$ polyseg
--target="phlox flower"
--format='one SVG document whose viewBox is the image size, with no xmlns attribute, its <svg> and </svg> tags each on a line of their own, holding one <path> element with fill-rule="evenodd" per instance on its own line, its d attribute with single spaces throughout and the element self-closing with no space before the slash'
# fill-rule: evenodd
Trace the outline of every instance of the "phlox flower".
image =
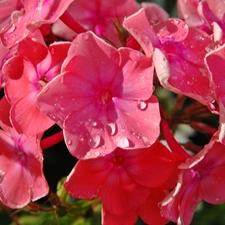
<svg viewBox="0 0 225 225">
<path fill-rule="evenodd" d="M 162 143 L 158 142 L 151 147 L 144 149 L 138 149 L 131 151 L 118 148 L 110 154 L 93 159 L 79 160 L 67 178 L 64 185 L 65 188 L 69 194 L 76 198 L 90 199 L 95 198 L 100 198 L 103 206 L 103 224 L 112 224 L 116 217 L 118 220 L 118 224 L 125 224 L 121 222 L 125 221 L 129 224 L 133 224 L 139 215 L 146 221 L 153 221 L 148 224 L 165 224 L 165 218 L 161 220 L 160 211 L 158 204 L 163 197 L 165 197 L 165 192 L 163 195 L 163 189 L 155 190 L 151 189 L 161 186 L 170 176 L 174 170 L 175 162 L 175 157 Z M 148 217 L 152 215 L 152 219 Z"/>
<path fill-rule="evenodd" d="M 39 107 L 59 125 L 63 128 L 65 140 L 68 148 L 71 154 L 79 158 L 84 157 L 88 158 L 106 154 L 113 151 L 117 147 L 128 148 L 134 148 L 147 147 L 154 143 L 158 137 L 159 133 L 159 126 L 160 118 L 157 99 L 152 95 L 153 89 L 152 83 L 153 75 L 153 69 L 151 59 L 146 58 L 143 54 L 137 51 L 127 48 L 116 49 L 91 32 L 87 32 L 77 36 L 68 52 L 68 56 L 63 65 L 62 74 L 58 76 L 43 89 L 39 95 L 38 100 Z"/>
<path fill-rule="evenodd" d="M 10 48 L 14 46 L 19 42 L 25 38 L 31 33 L 38 29 L 41 25 L 46 24 L 50 24 L 54 22 L 62 15 L 69 5 L 73 0 L 65 0 L 61 1 L 61 0 L 56 1 L 52 0 L 25 0 L 20 2 L 24 3 L 23 4 L 23 8 L 21 5 L 20 11 L 14 11 L 11 17 L 11 21 L 5 25 L 1 31 L 0 38 L 1 36 L 2 43 L 6 46 Z M 11 5 L 11 2 L 7 4 Z"/>
<path fill-rule="evenodd" d="M 195 210 L 198 204 L 203 200 L 211 204 L 220 204 L 225 202 L 225 197 L 224 188 L 225 182 L 224 178 L 225 174 L 225 146 L 221 143 L 217 141 L 217 137 L 215 135 L 208 145 L 205 146 L 203 150 L 192 158 L 183 163 L 178 167 L 183 171 L 181 171 L 177 185 L 175 189 L 162 201 L 162 205 L 161 207 L 163 215 L 168 219 L 179 224 L 188 225 L 190 224 Z"/>
<path fill-rule="evenodd" d="M 214 94 L 211 90 L 211 85 L 209 73 L 204 63 L 204 58 L 209 49 L 213 48 L 214 43 L 209 35 L 201 30 L 191 28 L 180 19 L 170 19 L 163 21 L 153 22 L 147 15 L 146 9 L 141 9 L 136 13 L 125 19 L 123 25 L 129 32 L 139 43 L 146 55 L 146 56 L 151 57 L 153 52 L 153 59 L 156 72 L 159 80 L 163 87 L 170 91 L 188 96 L 195 99 L 205 105 L 210 104 L 214 99 Z"/>
<path fill-rule="evenodd" d="M 121 24 L 122 24 L 124 17 L 129 16 L 140 8 L 140 5 L 134 0 L 113 0 L 109 1 L 105 0 L 94 0 L 89 2 L 80 0 L 74 0 L 70 5 L 67 10 L 71 17 L 87 31 L 92 31 L 99 36 L 107 39 L 111 43 L 118 47 L 122 44 L 117 30 L 122 28 Z M 73 30 L 68 27 L 59 19 L 53 26 L 53 33 L 64 38 L 68 40 L 72 40 L 77 34 L 78 30 Z"/>
<path fill-rule="evenodd" d="M 55 121 L 53 121 L 41 111 L 39 109 L 36 104 L 38 94 L 45 85 L 53 78 L 60 73 L 61 65 L 67 54 L 70 43 L 55 42 L 48 47 L 36 40 L 28 38 L 19 43 L 17 52 L 14 56 L 7 60 L 3 67 L 2 71 L 5 76 L 7 76 L 5 83 L 5 90 L 6 96 L 12 106 L 11 108 L 10 115 L 12 123 L 18 133 L 24 133 L 25 135 L 32 136 L 44 131 L 53 125 Z"/>
<path fill-rule="evenodd" d="M 224 33 L 225 29 L 224 18 L 225 9 L 225 5 L 223 0 L 207 0 L 203 1 L 193 0 L 187 2 L 183 0 L 178 0 L 178 14 L 179 18 L 184 19 L 185 22 L 190 26 L 197 27 L 211 34 L 213 33 L 215 28 L 215 23 Z"/>
<path fill-rule="evenodd" d="M 105 225 L 113 225 L 115 224 L 120 225 L 124 225 L 126 222 L 126 225 L 134 225 L 136 222 L 139 216 L 146 224 L 151 225 L 163 225 L 168 223 L 170 221 L 161 215 L 161 210 L 159 206 L 160 202 L 164 199 L 168 191 L 164 190 L 160 190 L 160 188 L 158 189 L 150 189 L 150 193 L 148 198 L 138 209 L 127 212 L 119 215 L 113 214 L 105 209 L 103 205 L 102 210 L 102 224 Z"/>
<path fill-rule="evenodd" d="M 220 114 L 220 119 L 219 124 L 220 122 L 219 132 L 220 130 L 219 136 L 219 140 L 223 143 L 225 144 L 225 88 L 224 75 L 225 71 L 224 67 L 225 59 L 225 45 L 223 45 L 208 53 L 205 58 L 205 62 L 210 72 L 212 83 L 213 84 L 212 89 L 215 94 L 215 100 L 214 104 L 215 112 L 216 113 Z"/>
<path fill-rule="evenodd" d="M 49 189 L 42 170 L 43 168 L 43 160 L 42 151 L 40 148 L 40 138 L 36 136 L 28 137 L 23 134 L 18 134 L 13 127 L 10 126 L 9 117 L 9 110 L 10 106 L 4 97 L 0 102 L 0 125 L 3 130 L 0 130 L 0 147 L 1 145 L 0 154 L 0 199 L 5 206 L 12 208 L 21 208 L 27 205 L 31 201 L 35 201 L 48 194 Z"/>
<path fill-rule="evenodd" d="M 21 0 L 3 0 L 5 1 L 0 1 L 0 31 L 6 24 L 10 22 L 11 17 L 11 13 L 13 15 L 16 11 L 21 9 L 23 5 L 22 4 Z"/>
</svg>

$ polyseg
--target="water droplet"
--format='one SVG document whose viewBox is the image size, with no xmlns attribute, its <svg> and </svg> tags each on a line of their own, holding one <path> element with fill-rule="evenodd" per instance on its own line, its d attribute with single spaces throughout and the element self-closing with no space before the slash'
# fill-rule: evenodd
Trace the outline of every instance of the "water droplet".
<svg viewBox="0 0 225 225">
<path fill-rule="evenodd" d="M 100 145 L 101 137 L 100 135 L 93 135 L 92 137 L 88 139 L 88 143 L 91 148 L 96 148 Z"/>
<path fill-rule="evenodd" d="M 178 19 L 169 19 L 169 20 L 162 22 L 161 22 L 154 27 L 154 29 L 162 44 L 169 41 L 172 42 L 179 42 L 183 40 L 187 37 L 189 30 L 188 26 L 182 20 Z"/>
<path fill-rule="evenodd" d="M 137 106 L 139 110 L 146 110 L 148 105 L 145 101 L 138 101 Z"/>
<path fill-rule="evenodd" d="M 80 136 L 79 139 L 79 141 L 83 142 L 84 140 L 83 136 Z"/>
<path fill-rule="evenodd" d="M 86 155 L 89 157 L 91 156 L 91 153 L 89 152 L 88 151 Z"/>
<path fill-rule="evenodd" d="M 102 154 L 98 151 L 94 153 L 96 157 L 97 156 L 100 156 Z"/>
<path fill-rule="evenodd" d="M 67 140 L 67 145 L 71 145 L 72 143 L 72 141 L 71 140 Z"/>
<path fill-rule="evenodd" d="M 98 126 L 97 125 L 97 122 L 93 119 L 91 117 L 88 121 L 88 125 L 94 127 Z"/>
<path fill-rule="evenodd" d="M 124 126 L 121 127 L 121 132 L 125 133 L 124 132 L 126 131 Z"/>
<path fill-rule="evenodd" d="M 116 123 L 112 122 L 110 122 L 109 124 L 108 122 L 109 132 L 110 135 L 115 135 L 116 131 L 117 131 L 117 127 Z"/>
<path fill-rule="evenodd" d="M 141 134 L 139 134 L 133 131 L 131 131 L 132 136 L 133 135 L 138 139 L 140 139 L 141 138 Z"/>
<path fill-rule="evenodd" d="M 144 143 L 146 146 L 150 146 L 150 144 L 149 139 L 145 136 L 143 136 L 142 139 Z"/>
<path fill-rule="evenodd" d="M 56 102 L 55 104 L 54 102 L 54 107 L 57 109 L 61 108 L 61 103 L 60 102 Z"/>
<path fill-rule="evenodd" d="M 122 148 L 130 147 L 129 146 L 129 140 L 125 137 L 119 137 L 117 138 L 118 144 L 118 146 Z"/>
</svg>

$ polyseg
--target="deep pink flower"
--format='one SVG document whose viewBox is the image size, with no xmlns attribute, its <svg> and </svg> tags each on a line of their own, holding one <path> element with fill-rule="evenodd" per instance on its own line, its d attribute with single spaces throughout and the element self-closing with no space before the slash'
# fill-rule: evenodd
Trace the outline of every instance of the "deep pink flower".
<svg viewBox="0 0 225 225">
<path fill-rule="evenodd" d="M 224 192 L 225 180 L 223 179 L 225 175 L 225 146 L 221 143 L 217 141 L 215 136 L 205 148 L 191 159 L 189 159 L 178 167 L 182 169 L 177 186 L 164 200 L 162 204 L 162 212 L 165 217 L 174 222 L 179 222 L 185 225 L 189 225 L 190 224 L 195 210 L 199 202 L 203 200 L 211 204 L 220 204 L 225 202 L 225 194 Z"/>
<path fill-rule="evenodd" d="M 211 86 L 209 73 L 204 63 L 204 57 L 214 46 L 210 36 L 203 31 L 191 28 L 180 19 L 170 19 L 156 23 L 148 18 L 145 8 L 136 13 L 126 19 L 123 24 L 126 29 L 134 36 L 141 46 L 143 50 L 148 57 L 152 57 L 152 53 L 154 52 L 153 60 L 157 75 L 164 88 L 179 94 L 184 94 L 197 100 L 206 105 L 211 103 L 214 99 L 214 93 L 209 91 Z"/>
<path fill-rule="evenodd" d="M 9 112 L 10 106 L 4 97 L 0 102 L 0 126 L 5 130 L 0 130 L 0 144 L 1 148 L 0 153 L 0 200 L 7 206 L 11 208 L 21 208 L 28 204 L 31 201 L 35 201 L 48 194 L 49 189 L 42 170 L 43 168 L 43 161 L 42 152 L 40 148 L 40 138 L 35 136 L 31 137 L 28 137 L 23 134 L 19 134 L 10 126 L 9 121 L 9 114 L 5 111 Z"/>
<path fill-rule="evenodd" d="M 151 225 L 163 225 L 168 223 L 170 221 L 161 215 L 161 210 L 159 206 L 160 202 L 165 198 L 167 192 L 163 190 L 151 189 L 150 192 L 148 199 L 136 210 L 133 210 L 119 215 L 113 214 L 105 209 L 103 204 L 102 211 L 102 224 L 105 225 L 124 225 L 125 222 L 126 224 L 127 225 L 134 225 L 136 222 L 139 216 L 146 224 Z"/>
<path fill-rule="evenodd" d="M 6 62 L 3 67 L 3 73 L 7 76 L 5 88 L 6 96 L 12 106 L 10 114 L 13 126 L 14 126 L 18 133 L 23 133 L 30 136 L 43 132 L 55 123 L 41 111 L 39 109 L 36 104 L 38 94 L 45 85 L 57 75 L 60 73 L 62 63 L 66 56 L 70 43 L 64 42 L 66 43 L 59 42 L 51 44 L 49 48 L 41 43 L 28 38 L 19 43 L 17 54 L 8 60 Z"/>
<path fill-rule="evenodd" d="M 88 1 L 90 2 L 79 0 L 75 0 L 70 5 L 67 10 L 74 20 L 80 24 L 84 29 L 92 31 L 99 36 L 107 39 L 111 43 L 112 43 L 116 46 L 121 46 L 121 41 L 117 29 L 121 27 L 124 17 L 129 16 L 140 8 L 140 5 L 134 0 L 111 0 L 113 1 L 98 0 Z M 53 31 L 55 34 L 67 39 L 67 40 L 71 40 L 77 35 L 76 30 L 74 31 L 72 30 L 64 24 L 59 19 L 53 26 Z"/>
<path fill-rule="evenodd" d="M 40 94 L 38 100 L 39 107 L 57 123 L 64 129 L 65 140 L 68 148 L 72 154 L 77 157 L 97 157 L 101 154 L 106 154 L 113 151 L 116 147 L 129 148 L 135 148 L 146 147 L 154 143 L 158 137 L 159 133 L 159 126 L 160 118 L 157 99 L 152 95 L 153 89 L 152 83 L 153 75 L 153 69 L 151 59 L 146 58 L 143 54 L 137 51 L 127 48 L 116 49 L 91 32 L 87 32 L 79 35 L 73 42 L 68 54 L 68 56 L 64 63 L 63 73 L 46 86 Z"/>
<path fill-rule="evenodd" d="M 56 1 L 52 0 L 23 0 L 23 7 L 20 11 L 14 12 L 10 23 L 5 25 L 5 26 L 1 33 L 1 39 L 3 44 L 8 47 L 11 47 L 17 44 L 26 37 L 32 32 L 37 29 L 42 25 L 47 23 L 48 24 L 55 22 L 64 12 L 73 0 L 66 0 L 62 1 L 60 0 Z"/>
<path fill-rule="evenodd" d="M 119 215 L 128 213 L 131 211 L 138 210 L 142 204 L 146 202 L 149 197 L 151 191 L 150 188 L 156 188 L 163 184 L 171 175 L 174 169 L 175 163 L 175 159 L 171 152 L 161 143 L 157 142 L 156 144 L 146 149 L 141 149 L 129 151 L 118 148 L 113 152 L 103 157 L 99 157 L 94 159 L 80 160 L 75 166 L 68 177 L 64 185 L 69 194 L 76 198 L 90 199 L 98 197 L 101 199 L 104 209 L 113 214 Z M 138 213 L 144 215 L 145 213 L 141 208 Z"/>
</svg>

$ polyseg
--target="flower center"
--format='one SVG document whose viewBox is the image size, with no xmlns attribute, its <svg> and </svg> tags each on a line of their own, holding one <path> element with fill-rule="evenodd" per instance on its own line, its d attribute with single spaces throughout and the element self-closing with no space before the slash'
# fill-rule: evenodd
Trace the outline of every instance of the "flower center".
<svg viewBox="0 0 225 225">
<path fill-rule="evenodd" d="M 46 85 L 48 82 L 48 80 L 46 76 L 42 76 L 39 80 L 39 85 L 42 87 L 46 86 Z"/>
<path fill-rule="evenodd" d="M 120 156 L 114 156 L 112 159 L 112 161 L 115 167 L 116 166 L 122 166 L 124 162 L 124 158 Z"/>
<path fill-rule="evenodd" d="M 107 90 L 102 90 L 99 95 L 99 102 L 104 105 L 109 103 L 112 99 L 112 94 L 110 90 L 106 89 Z"/>
</svg>

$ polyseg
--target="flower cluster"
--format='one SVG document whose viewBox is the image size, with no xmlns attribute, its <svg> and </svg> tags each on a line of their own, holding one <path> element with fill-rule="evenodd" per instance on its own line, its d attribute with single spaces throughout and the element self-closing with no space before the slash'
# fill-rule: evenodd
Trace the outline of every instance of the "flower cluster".
<svg viewBox="0 0 225 225">
<path fill-rule="evenodd" d="M 13 209 L 23 208 L 32 202 L 48 195 L 49 187 L 43 172 L 43 151 L 63 140 L 69 152 L 78 161 L 62 185 L 72 200 L 66 203 L 74 204 L 72 199 L 82 199 L 91 200 L 97 198 L 102 204 L 102 225 L 120 224 L 134 225 L 139 217 L 149 225 L 162 225 L 172 221 L 178 224 L 190 225 L 195 209 L 202 200 L 212 204 L 225 203 L 225 88 L 223 76 L 225 72 L 225 26 L 224 22 L 225 6 L 224 0 L 195 0 L 191 1 L 177 0 L 178 18 L 170 18 L 166 11 L 154 3 L 138 3 L 134 0 L 95 0 L 91 1 L 71 0 L 2 0 L 0 4 L 0 88 L 2 93 L 0 103 L 0 200 L 3 205 Z M 198 147 L 193 143 L 181 143 L 175 139 L 173 131 L 183 123 L 209 136 L 208 143 Z M 177 98 L 175 103 L 170 103 L 171 110 L 167 109 L 159 94 L 163 89 Z M 214 115 L 219 116 L 219 124 L 214 127 L 204 121 Z M 44 134 L 56 125 L 61 131 L 45 139 Z"/>
</svg>

